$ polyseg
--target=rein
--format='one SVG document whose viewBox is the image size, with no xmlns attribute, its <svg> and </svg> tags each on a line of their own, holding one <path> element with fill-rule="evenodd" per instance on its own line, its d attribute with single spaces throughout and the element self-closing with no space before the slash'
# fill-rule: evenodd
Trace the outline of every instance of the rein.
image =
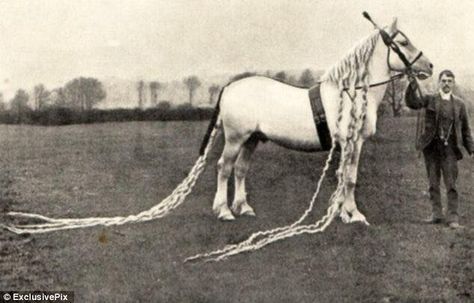
<svg viewBox="0 0 474 303">
<path fill-rule="evenodd" d="M 403 78 L 406 74 L 404 73 L 400 73 L 391 77 L 387 80 L 368 85 L 369 88 L 374 87 L 375 87 L 389 83 L 390 83 L 399 79 Z M 364 88 L 362 86 L 358 86 L 354 88 L 356 89 L 356 90 Z M 348 88 L 344 88 L 344 91 L 348 91 L 350 89 Z"/>
<path fill-rule="evenodd" d="M 405 73 L 399 73 L 393 76 L 392 76 L 387 80 L 368 85 L 369 88 L 374 87 L 380 86 L 385 84 L 390 83 L 397 80 L 402 78 L 408 74 Z M 321 80 L 316 82 L 317 84 L 321 84 L 325 82 L 327 80 Z M 363 88 L 363 86 L 356 86 L 355 89 L 358 90 Z M 349 90 L 349 88 L 345 88 L 342 90 L 347 91 Z"/>
</svg>

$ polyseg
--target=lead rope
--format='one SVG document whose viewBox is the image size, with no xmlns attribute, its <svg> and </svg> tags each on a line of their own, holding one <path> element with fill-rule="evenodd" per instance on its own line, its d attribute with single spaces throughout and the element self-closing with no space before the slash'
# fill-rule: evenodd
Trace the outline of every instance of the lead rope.
<svg viewBox="0 0 474 303">
<path fill-rule="evenodd" d="M 424 114 L 424 109 L 422 109 L 417 112 L 416 130 L 415 139 L 415 146 L 418 151 L 419 140 L 423 128 Z M 421 156 L 421 150 L 419 150 L 417 154 L 418 158 L 422 157 Z"/>
<path fill-rule="evenodd" d="M 415 146 L 418 151 L 419 145 L 419 140 L 424 129 L 425 125 L 424 126 L 425 121 L 424 116 L 425 118 L 425 108 L 423 108 L 417 111 L 416 131 L 415 136 Z M 416 90 L 421 98 L 425 97 L 424 96 L 415 77 L 414 80 L 416 83 L 417 88 Z M 419 150 L 417 154 L 418 158 L 420 158 L 423 151 Z"/>
</svg>

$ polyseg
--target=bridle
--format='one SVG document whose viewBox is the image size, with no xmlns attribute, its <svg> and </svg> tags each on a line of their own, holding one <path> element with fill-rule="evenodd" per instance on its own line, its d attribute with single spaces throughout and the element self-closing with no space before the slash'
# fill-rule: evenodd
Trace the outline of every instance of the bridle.
<svg viewBox="0 0 474 303">
<path fill-rule="evenodd" d="M 394 77 L 401 78 L 406 75 L 413 77 L 416 82 L 416 76 L 411 68 L 414 63 L 424 54 L 420 51 L 416 57 L 410 62 L 405 55 L 394 41 L 394 38 L 399 34 L 403 35 L 404 38 L 407 39 L 406 35 L 402 32 L 398 30 L 390 36 L 387 32 L 382 29 L 379 29 L 382 39 L 384 43 L 388 48 L 387 55 L 387 64 L 390 71 L 397 71 L 401 73 L 391 78 L 388 82 L 394 81 Z M 390 64 L 390 51 L 392 50 L 396 53 L 405 66 L 405 69 L 401 71 L 394 69 Z M 424 111 L 418 111 L 417 116 L 415 138 L 415 145 L 418 144 L 419 139 L 422 126 L 421 122 Z M 420 88 L 417 84 L 417 91 L 423 99 L 423 94 Z M 395 89 L 392 84 L 392 94 L 395 95 Z"/>
<path fill-rule="evenodd" d="M 398 30 L 391 35 L 390 35 L 384 30 L 378 27 L 376 23 L 372 20 L 367 12 L 363 12 L 363 16 L 371 22 L 375 27 L 379 29 L 380 34 L 384 43 L 387 47 L 387 64 L 390 71 L 395 71 L 400 72 L 383 83 L 393 82 L 397 79 L 404 77 L 405 75 L 413 77 L 416 82 L 416 77 L 412 69 L 413 64 L 423 55 L 422 51 L 419 51 L 418 55 L 410 62 L 405 55 L 400 49 L 398 45 L 394 41 L 395 37 L 399 34 L 408 40 L 408 39 L 404 33 Z M 396 53 L 405 66 L 405 69 L 401 70 L 397 70 L 392 67 L 390 63 L 390 56 L 391 50 Z M 417 114 L 416 130 L 415 137 L 416 137 L 415 142 L 419 142 L 418 141 L 420 135 L 421 127 L 421 123 L 423 112 L 419 111 Z M 421 97 L 423 97 L 423 94 L 420 89 L 419 85 L 417 85 L 417 90 Z M 395 89 L 392 84 L 392 93 L 395 94 Z M 381 83 L 376 85 L 381 85 Z"/>
<path fill-rule="evenodd" d="M 387 47 L 387 64 L 390 71 L 395 71 L 399 72 L 401 71 L 393 68 L 390 63 L 390 58 L 391 50 L 396 53 L 405 66 L 405 69 L 400 72 L 408 74 L 413 73 L 411 68 L 414 63 L 416 63 L 423 54 L 420 50 L 416 57 L 410 62 L 405 55 L 400 49 L 398 45 L 394 42 L 394 38 L 399 34 L 403 36 L 406 39 L 408 39 L 404 33 L 398 30 L 391 35 L 389 35 L 384 29 L 379 29 L 382 39 L 384 43 Z"/>
<path fill-rule="evenodd" d="M 423 54 L 420 50 L 416 57 L 410 62 L 405 55 L 394 41 L 394 38 L 399 34 L 408 39 L 404 33 L 398 30 L 390 36 L 384 29 L 379 29 L 382 40 L 387 47 L 387 65 L 390 72 L 398 72 L 398 74 L 392 76 L 387 80 L 368 85 L 370 87 L 374 87 L 386 84 L 402 78 L 407 75 L 414 76 L 413 74 L 412 65 L 420 59 Z M 396 69 L 391 66 L 390 61 L 390 57 L 391 51 L 397 54 L 401 61 L 404 63 L 405 67 L 403 70 Z M 362 87 L 357 86 L 356 89 L 361 89 Z"/>
<path fill-rule="evenodd" d="M 399 34 L 408 39 L 404 33 L 398 30 L 391 35 L 389 35 L 384 29 L 379 29 L 382 40 L 387 47 L 387 65 L 390 72 L 398 72 L 398 74 L 392 76 L 387 80 L 368 85 L 369 88 L 375 87 L 389 83 L 402 78 L 407 75 L 410 76 L 415 76 L 411 67 L 422 57 L 423 53 L 421 50 L 412 61 L 409 61 L 405 55 L 394 41 L 394 38 Z M 390 56 L 392 50 L 398 56 L 405 66 L 403 70 L 396 69 L 391 66 L 390 61 Z M 361 86 L 356 86 L 355 89 L 357 90 L 364 88 Z M 349 88 L 344 88 L 345 92 L 349 90 Z"/>
<path fill-rule="evenodd" d="M 401 50 L 397 44 L 395 43 L 394 38 L 399 34 L 404 37 L 408 40 L 407 36 L 402 32 L 398 30 L 391 35 L 387 33 L 384 29 L 380 28 L 371 18 L 367 12 L 363 12 L 363 16 L 367 19 L 378 29 L 381 36 L 382 40 L 387 47 L 387 65 L 390 72 L 398 72 L 398 74 L 392 76 L 387 80 L 368 85 L 369 88 L 375 87 L 389 83 L 393 82 L 406 76 L 411 76 L 416 78 L 412 69 L 413 64 L 414 64 L 422 57 L 423 53 L 421 50 L 412 61 L 409 61 L 405 55 Z M 403 70 L 394 69 L 390 63 L 390 57 L 391 51 L 397 54 L 401 61 L 404 63 L 405 67 Z M 356 86 L 355 89 L 358 90 L 363 88 L 363 86 Z M 348 94 L 349 88 L 343 88 Z M 320 85 L 324 80 L 316 82 Z M 348 96 L 352 99 L 352 96 Z"/>
<path fill-rule="evenodd" d="M 412 70 L 412 66 L 422 57 L 423 53 L 421 50 L 412 61 L 409 61 L 405 55 L 394 41 L 395 37 L 399 34 L 408 40 L 407 36 L 402 32 L 398 30 L 390 35 L 384 30 L 377 25 L 371 18 L 368 13 L 364 11 L 363 16 L 367 19 L 378 29 L 382 39 L 384 43 L 387 47 L 387 65 L 390 72 L 394 71 L 399 73 L 389 78 L 388 80 L 369 85 L 369 87 L 374 87 L 382 85 L 389 83 L 393 83 L 394 81 L 404 77 L 405 76 L 413 77 L 416 82 L 416 76 Z M 402 70 L 398 70 L 393 68 L 390 63 L 390 57 L 391 51 L 397 54 L 399 58 L 406 67 Z M 416 143 L 420 135 L 421 124 L 420 123 L 423 114 L 420 110 L 417 115 L 416 132 Z M 355 96 L 351 96 L 349 92 L 349 88 L 345 88 L 343 89 L 351 100 L 354 101 Z M 417 85 L 417 90 L 421 97 L 423 95 L 421 91 L 419 85 Z M 392 84 L 392 93 L 395 94 L 395 89 Z M 355 87 L 355 89 L 361 89 L 364 87 Z"/>
<path fill-rule="evenodd" d="M 395 37 L 399 34 L 408 40 L 407 36 L 402 32 L 398 30 L 391 35 L 387 33 L 384 29 L 380 28 L 371 18 L 368 13 L 364 11 L 363 16 L 371 22 L 379 31 L 382 39 L 384 43 L 387 47 L 387 65 L 390 71 L 390 72 L 394 71 L 399 73 L 391 77 L 388 80 L 373 84 L 369 85 L 369 87 L 374 87 L 392 82 L 399 79 L 404 77 L 406 75 L 411 76 L 415 76 L 412 67 L 422 56 L 424 52 L 420 51 L 419 52 L 416 57 L 410 62 L 405 55 L 394 41 Z M 396 53 L 405 66 L 403 70 L 394 69 L 390 63 L 390 55 L 392 50 L 395 54 Z M 360 87 L 356 87 L 357 90 Z"/>
</svg>

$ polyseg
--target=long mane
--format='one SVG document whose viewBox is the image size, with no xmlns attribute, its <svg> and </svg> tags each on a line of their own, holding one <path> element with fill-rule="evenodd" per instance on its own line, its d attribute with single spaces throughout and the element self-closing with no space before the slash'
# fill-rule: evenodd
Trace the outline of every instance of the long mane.
<svg viewBox="0 0 474 303">
<path fill-rule="evenodd" d="M 378 30 L 377 30 L 368 37 L 362 40 L 357 44 L 338 62 L 324 73 L 321 79 L 323 81 L 331 81 L 337 83 L 340 89 L 341 87 L 353 88 L 359 84 L 367 83 L 369 77 L 368 72 L 368 64 L 371 58 L 380 34 Z"/>
</svg>

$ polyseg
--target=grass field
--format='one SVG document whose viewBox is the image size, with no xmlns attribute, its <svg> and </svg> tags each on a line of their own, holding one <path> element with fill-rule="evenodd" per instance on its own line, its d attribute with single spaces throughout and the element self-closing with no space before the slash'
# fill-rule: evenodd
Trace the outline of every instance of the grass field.
<svg viewBox="0 0 474 303">
<path fill-rule="evenodd" d="M 215 170 L 222 143 L 214 148 L 208 167 L 185 203 L 167 217 L 156 221 L 110 228 L 92 228 L 29 236 L 19 236 L 0 230 L 0 290 L 58 289 L 75 291 L 76 302 L 472 302 L 474 295 L 473 255 L 474 231 L 473 159 L 465 159 L 460 163 L 461 222 L 468 228 L 456 232 L 443 226 L 423 225 L 420 220 L 429 215 L 429 203 L 424 193 L 427 187 L 423 163 L 413 150 L 415 118 L 381 118 L 376 137 L 366 143 L 362 156 L 356 195 L 360 209 L 371 224 L 370 228 L 359 224 L 345 225 L 338 219 L 322 234 L 300 236 L 276 243 L 254 253 L 238 255 L 224 262 L 183 264 L 185 257 L 216 249 L 243 239 L 252 232 L 291 223 L 301 215 L 312 195 L 328 153 L 311 154 L 287 150 L 269 143 L 258 146 L 248 178 L 249 201 L 257 213 L 257 218 L 240 218 L 233 222 L 218 222 L 211 213 L 211 205 L 215 188 Z M 197 157 L 199 144 L 208 122 L 139 122 L 57 127 L 0 126 L 0 209 L 26 211 L 61 217 L 109 216 L 136 213 L 154 205 L 170 193 L 185 176 Z M 336 185 L 333 174 L 325 182 L 315 210 L 309 221 L 319 219 L 327 207 L 327 199 Z M 9 220 L 2 214 L 1 221 Z"/>
</svg>

